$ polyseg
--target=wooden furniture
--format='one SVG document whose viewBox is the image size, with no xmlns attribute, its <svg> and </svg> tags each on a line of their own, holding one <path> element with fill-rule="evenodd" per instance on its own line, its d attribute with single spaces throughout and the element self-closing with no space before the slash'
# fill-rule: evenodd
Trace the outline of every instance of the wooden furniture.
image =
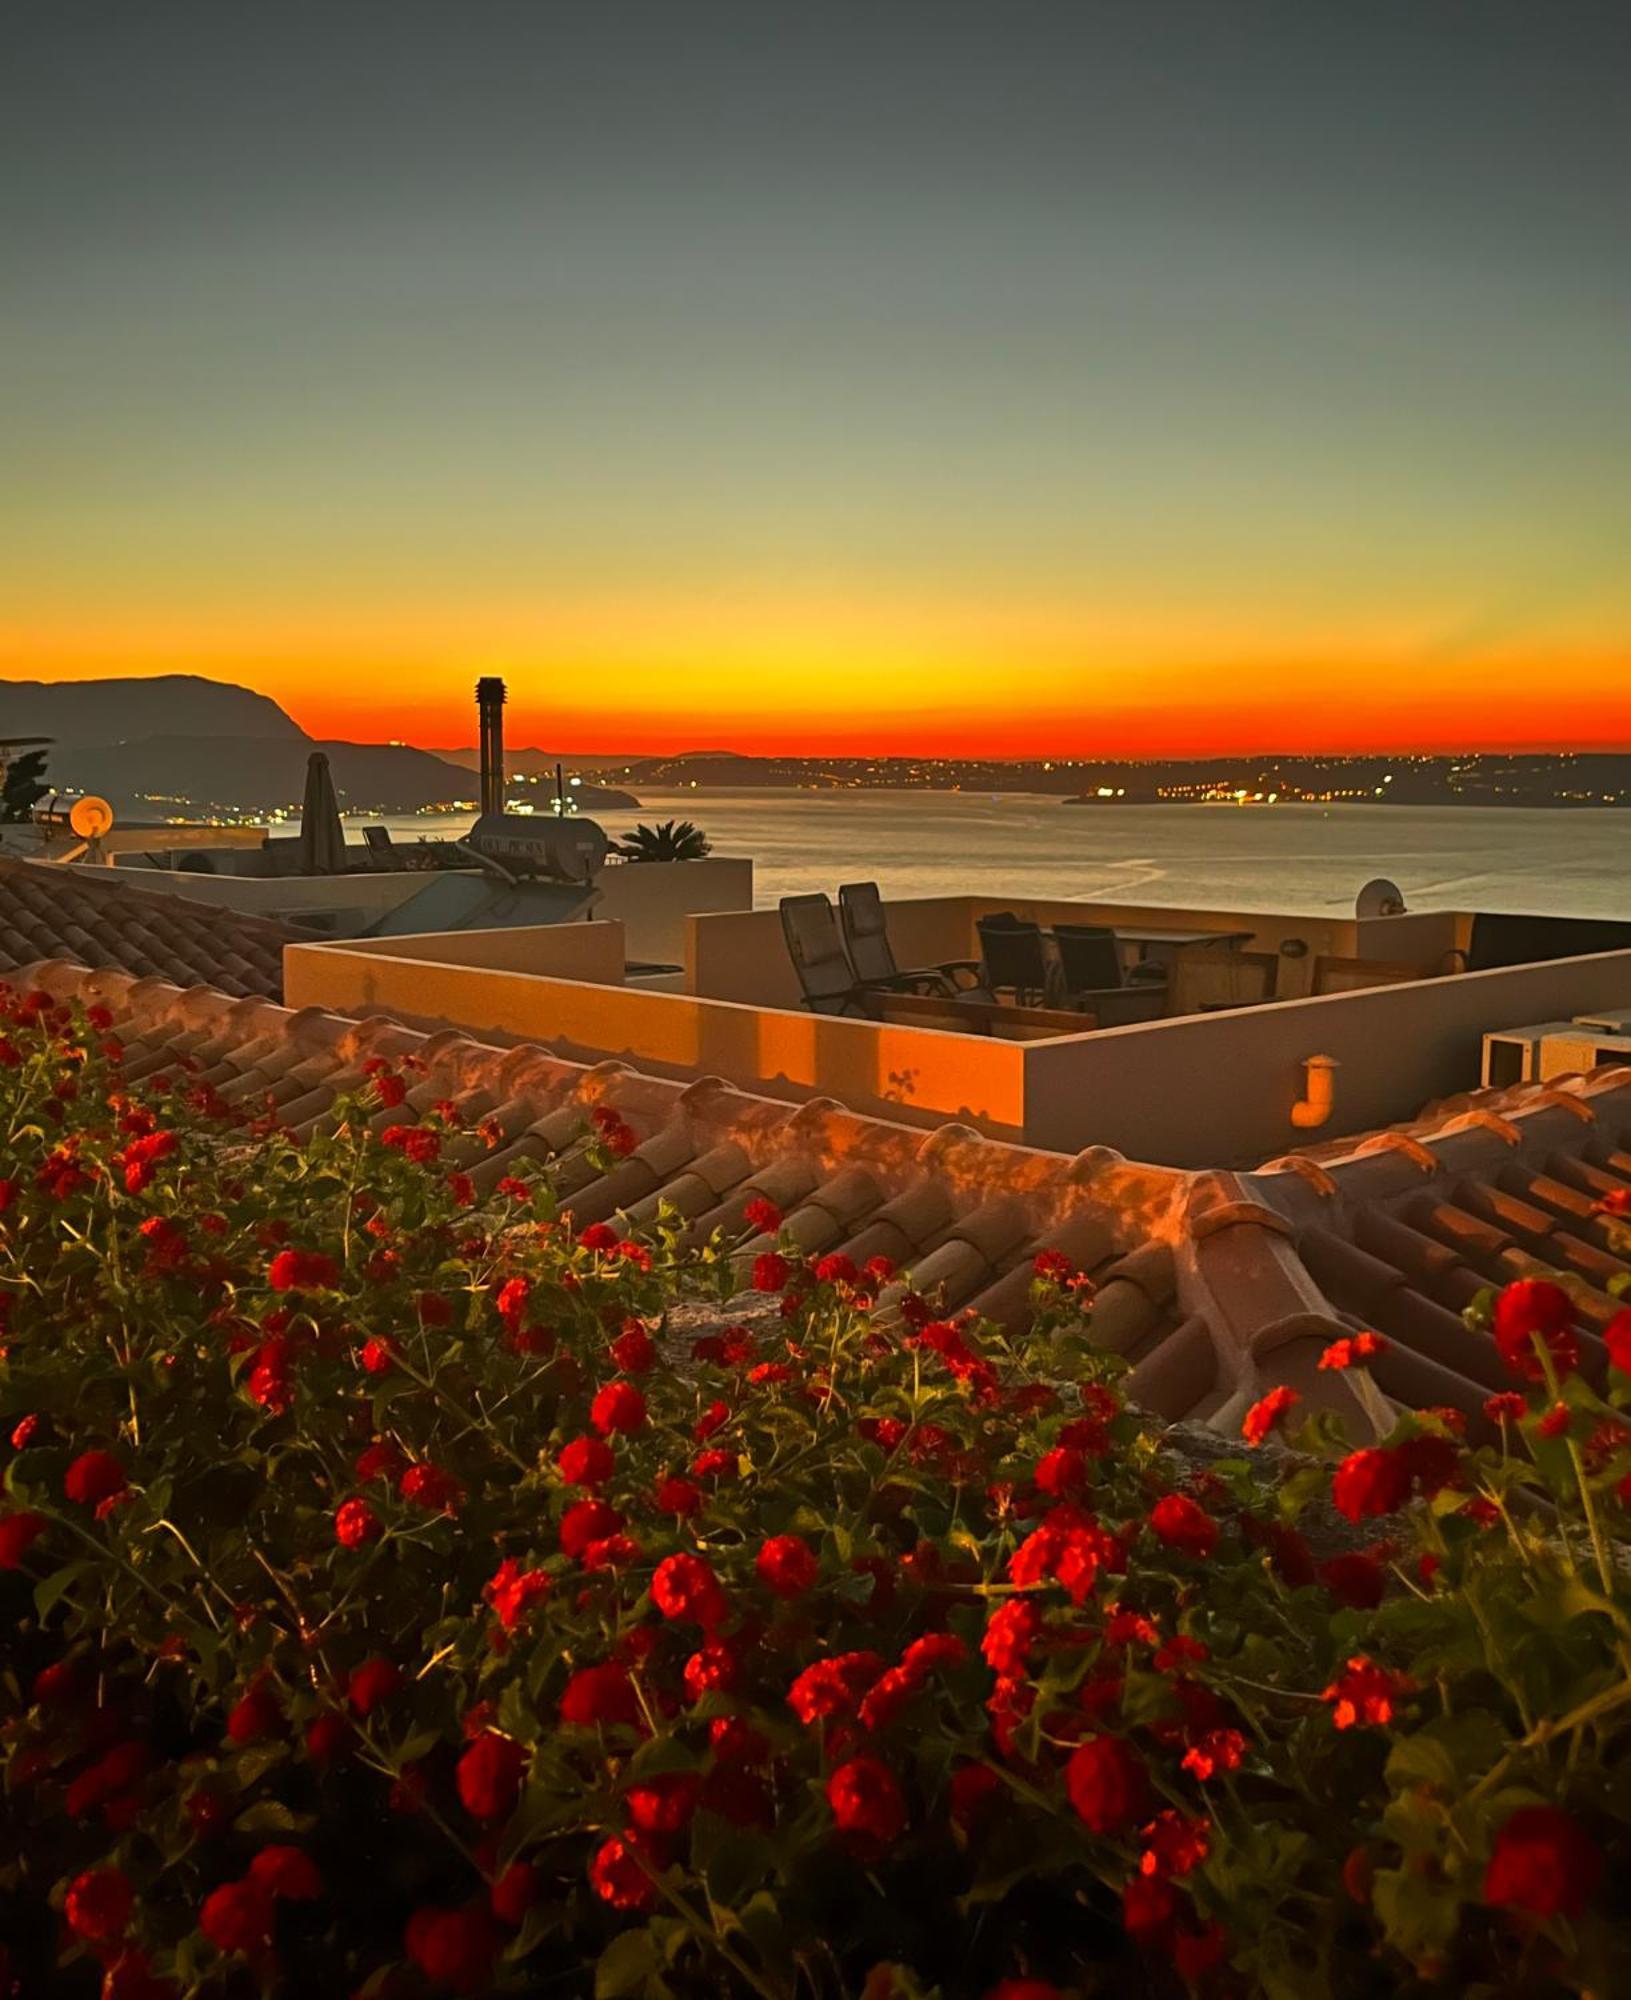
<svg viewBox="0 0 1631 2000">
<path fill-rule="evenodd" d="M 1316 995 L 1356 991 L 1382 986 L 1410 983 L 1437 976 L 1437 969 L 1424 967 L 1410 962 L 1323 956 L 1315 959 L 1312 973 L 1311 994 Z"/>
<path fill-rule="evenodd" d="M 1012 1030 L 1017 1038 L 1034 1039 L 1083 1033 L 1102 1025 L 1094 1015 L 1078 1011 L 1002 1003 L 988 999 L 890 993 L 875 995 L 876 1017 L 891 1023 L 938 1028 L 955 1032 L 993 1035 Z"/>
<path fill-rule="evenodd" d="M 1175 952 L 1167 989 L 1170 1017 L 1263 1004 L 1276 998 L 1279 957 L 1273 952 L 1217 951 L 1207 946 L 1185 945 Z"/>
</svg>

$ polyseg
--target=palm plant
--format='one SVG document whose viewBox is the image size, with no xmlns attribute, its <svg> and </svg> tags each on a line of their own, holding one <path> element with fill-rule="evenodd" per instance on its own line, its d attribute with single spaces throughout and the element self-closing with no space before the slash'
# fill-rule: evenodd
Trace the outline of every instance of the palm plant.
<svg viewBox="0 0 1631 2000">
<path fill-rule="evenodd" d="M 629 862 L 667 862 L 702 859 L 711 851 L 711 842 L 691 820 L 670 820 L 654 825 L 638 824 L 625 840 L 613 844 L 613 851 Z"/>
</svg>

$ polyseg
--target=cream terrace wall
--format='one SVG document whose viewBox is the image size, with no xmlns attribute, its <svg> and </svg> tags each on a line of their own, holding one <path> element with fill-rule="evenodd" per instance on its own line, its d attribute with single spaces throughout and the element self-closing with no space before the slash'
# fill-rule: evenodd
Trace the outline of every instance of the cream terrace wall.
<svg viewBox="0 0 1631 2000">
<path fill-rule="evenodd" d="M 1055 922 L 1101 923 L 1114 928 L 1142 927 L 1221 933 L 1250 931 L 1249 950 L 1278 952 L 1287 939 L 1301 940 L 1307 948 L 1303 957 L 1279 961 L 1280 993 L 1295 997 L 1307 992 L 1318 956 L 1358 956 L 1357 924 L 1351 919 L 1167 906 L 991 896 L 903 899 L 886 903 L 889 936 L 899 965 L 907 967 L 978 956 L 977 919 L 1003 910 L 1050 927 Z M 799 987 L 787 955 L 778 910 L 743 911 L 725 916 L 707 916 L 690 921 L 685 959 L 689 992 L 763 1006 L 797 1007 L 800 1003 Z"/>
<path fill-rule="evenodd" d="M 607 865 L 594 881 L 600 896 L 595 916 L 624 924 L 629 957 L 638 961 L 683 965 L 686 957 L 688 918 L 697 914 L 751 910 L 753 902 L 753 864 L 750 858 L 710 856 L 696 861 Z"/>
<path fill-rule="evenodd" d="M 434 877 L 426 872 L 396 870 L 328 876 L 255 877 L 200 874 L 181 870 L 119 867 L 116 877 L 151 892 L 163 892 L 249 914 L 284 916 L 303 911 L 357 911 L 367 920 L 389 912 L 422 891 Z M 474 876 L 478 870 L 453 871 Z"/>
<path fill-rule="evenodd" d="M 1631 1002 L 1631 950 L 1145 1024 L 1024 1046 L 1026 1142 L 1061 1151 L 1099 1143 L 1151 1162 L 1187 1168 L 1257 1162 L 1290 1150 L 1412 1119 L 1431 1101 L 1478 1088 L 1482 1034 L 1488 1030 Z M 1334 1113 L 1327 1125 L 1307 1131 L 1293 1126 L 1289 1112 L 1305 1088 L 1304 1060 L 1316 1054 L 1336 1057 Z"/>
<path fill-rule="evenodd" d="M 1022 1045 L 993 1039 L 755 1008 L 610 983 L 602 984 L 493 965 L 448 962 L 484 936 L 497 957 L 518 933 L 463 933 L 425 940 L 356 941 L 295 946 L 285 949 L 286 1004 L 352 1014 L 389 1013 L 421 1027 L 452 1026 L 544 1043 L 564 1058 L 590 1063 L 618 1058 L 648 1073 L 684 1080 L 716 1075 L 754 1093 L 793 1102 L 828 1097 L 864 1114 L 930 1127 L 957 1119 L 1001 1139 L 1022 1136 L 1025 1095 Z M 618 925 L 543 926 L 535 935 L 552 943 Z"/>
<path fill-rule="evenodd" d="M 361 958 L 412 960 L 415 964 L 467 968 L 474 971 L 561 978 L 603 985 L 622 985 L 624 976 L 626 941 L 622 924 L 595 919 L 591 921 L 411 934 L 382 939 L 365 938 L 328 941 L 317 947 L 293 947 L 299 950 L 330 950 Z"/>
</svg>

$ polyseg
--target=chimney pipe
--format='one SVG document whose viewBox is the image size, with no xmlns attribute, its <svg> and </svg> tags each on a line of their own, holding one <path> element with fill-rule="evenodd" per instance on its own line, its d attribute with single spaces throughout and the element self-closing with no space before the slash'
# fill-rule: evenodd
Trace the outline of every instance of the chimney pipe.
<svg viewBox="0 0 1631 2000">
<path fill-rule="evenodd" d="M 482 677 L 476 683 L 479 729 L 480 780 L 480 809 L 483 814 L 500 814 L 504 811 L 505 780 L 503 731 L 503 710 L 506 700 L 505 682 L 500 677 Z"/>
</svg>

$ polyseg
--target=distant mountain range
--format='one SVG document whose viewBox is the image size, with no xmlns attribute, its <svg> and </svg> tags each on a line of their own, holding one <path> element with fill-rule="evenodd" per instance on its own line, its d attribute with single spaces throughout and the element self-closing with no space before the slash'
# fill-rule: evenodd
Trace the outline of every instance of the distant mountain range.
<svg viewBox="0 0 1631 2000">
<path fill-rule="evenodd" d="M 164 817 L 181 810 L 251 812 L 295 808 L 303 795 L 308 757 L 313 750 L 326 751 L 341 806 L 355 812 L 402 812 L 469 806 L 476 791 L 471 767 L 410 746 L 313 740 L 274 700 L 245 688 L 188 674 L 141 679 L 112 679 L 56 684 L 0 680 L 0 736 L 51 736 L 48 776 L 63 791 L 100 793 L 125 817 Z M 631 794 L 585 785 L 574 796 L 588 810 L 634 807 Z"/>
</svg>

